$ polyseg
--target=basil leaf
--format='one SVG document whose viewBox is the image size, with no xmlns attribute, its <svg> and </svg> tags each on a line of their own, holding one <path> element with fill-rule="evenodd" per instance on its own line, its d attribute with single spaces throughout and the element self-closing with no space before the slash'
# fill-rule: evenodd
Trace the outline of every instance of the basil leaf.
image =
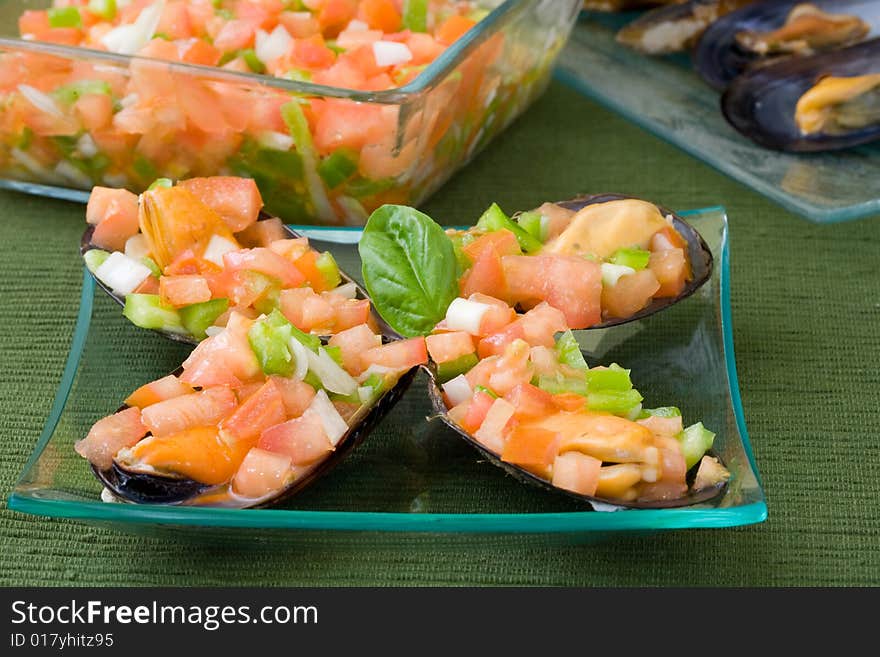
<svg viewBox="0 0 880 657">
<path fill-rule="evenodd" d="M 449 305 L 457 295 L 456 260 L 452 243 L 442 228 L 426 215 L 410 207 L 395 205 L 384 205 L 372 213 L 366 225 L 358 247 L 363 264 L 362 271 L 366 288 L 377 311 L 394 330 L 407 338 L 429 334 L 435 325 L 444 318 Z"/>
</svg>

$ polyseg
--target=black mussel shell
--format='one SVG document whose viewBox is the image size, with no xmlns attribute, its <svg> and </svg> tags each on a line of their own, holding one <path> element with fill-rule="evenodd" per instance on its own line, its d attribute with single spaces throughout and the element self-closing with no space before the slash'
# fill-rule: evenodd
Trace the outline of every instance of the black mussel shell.
<svg viewBox="0 0 880 657">
<path fill-rule="evenodd" d="M 694 66 L 701 77 L 711 86 L 722 91 L 738 76 L 756 67 L 770 63 L 772 58 L 765 58 L 743 49 L 736 41 L 736 34 L 742 31 L 769 31 L 782 26 L 790 12 L 796 5 L 808 2 L 829 13 L 857 15 L 872 27 L 869 37 L 877 36 L 880 25 L 880 5 L 874 0 L 771 0 L 755 3 L 725 16 L 714 22 L 703 34 L 695 50 L 693 57 Z"/>
<path fill-rule="evenodd" d="M 624 318 L 612 318 L 590 327 L 586 330 L 608 328 L 650 316 L 692 295 L 710 278 L 713 265 L 713 256 L 708 246 L 697 230 L 673 212 L 660 206 L 656 206 L 664 217 L 671 216 L 675 228 L 688 244 L 688 257 L 692 270 L 692 279 L 687 282 L 683 291 L 676 297 L 655 299 L 647 306 L 630 317 Z M 587 206 L 611 201 L 631 199 L 642 200 L 631 196 L 609 193 L 594 195 L 586 195 L 556 204 L 576 212 Z"/>
<path fill-rule="evenodd" d="M 417 366 L 402 375 L 395 385 L 381 396 L 355 426 L 351 427 L 341 439 L 332 453 L 303 477 L 270 497 L 254 500 L 232 496 L 227 496 L 221 505 L 228 508 L 259 508 L 271 506 L 291 497 L 309 486 L 329 472 L 365 439 L 367 435 L 393 407 L 410 386 L 418 371 Z M 100 470 L 92 466 L 93 473 L 114 496 L 130 502 L 141 504 L 184 505 L 198 505 L 200 496 L 220 491 L 227 486 L 210 486 L 188 479 L 131 471 L 114 462 L 110 469 Z M 125 406 L 117 410 L 124 410 Z"/>
<path fill-rule="evenodd" d="M 391 338 L 397 339 L 401 337 L 371 307 L 371 313 L 384 340 Z M 194 345 L 198 344 L 199 340 L 190 335 L 154 329 L 155 332 L 173 341 Z M 95 226 L 89 225 L 81 238 L 80 253 L 84 256 L 86 252 L 98 248 L 90 242 L 94 231 Z M 357 299 L 369 299 L 368 295 L 361 285 L 340 268 L 340 275 L 344 284 L 355 283 L 357 290 Z M 125 299 L 114 292 L 101 281 L 90 271 L 91 276 L 97 285 L 117 303 L 124 307 Z M 303 236 L 286 225 L 282 225 L 289 238 L 299 238 Z M 261 213 L 260 220 L 271 219 L 269 215 Z"/>
<path fill-rule="evenodd" d="M 880 72 L 880 39 L 873 39 L 844 49 L 804 58 L 789 58 L 745 74 L 736 79 L 724 94 L 721 101 L 722 110 L 726 119 L 734 128 L 760 145 L 777 150 L 797 152 L 815 152 L 848 148 L 880 139 L 880 125 L 876 124 L 847 133 L 837 134 L 819 133 L 807 136 L 801 133 L 795 121 L 795 109 L 799 98 L 825 76 L 856 76 Z"/>
<path fill-rule="evenodd" d="M 690 491 L 685 496 L 675 499 L 651 501 L 623 501 L 614 499 L 583 495 L 554 486 L 548 481 L 516 465 L 502 461 L 499 456 L 485 447 L 466 431 L 447 416 L 447 409 L 442 397 L 442 391 L 436 377 L 436 368 L 431 364 L 424 368 L 428 373 L 428 393 L 435 415 L 480 453 L 491 463 L 500 468 L 520 482 L 536 486 L 548 491 L 566 496 L 579 501 L 589 503 L 593 502 L 633 509 L 656 509 L 681 507 L 708 502 L 719 496 L 727 487 L 727 482 L 697 491 Z"/>
</svg>

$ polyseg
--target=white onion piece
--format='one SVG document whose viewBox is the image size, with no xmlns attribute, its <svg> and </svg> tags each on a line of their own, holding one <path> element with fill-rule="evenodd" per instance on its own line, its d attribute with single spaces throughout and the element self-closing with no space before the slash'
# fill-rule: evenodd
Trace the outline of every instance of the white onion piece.
<svg viewBox="0 0 880 657">
<path fill-rule="evenodd" d="M 378 67 L 394 66 L 409 62 L 413 57 L 412 53 L 408 47 L 403 43 L 379 40 L 372 44 L 373 52 Z"/>
<path fill-rule="evenodd" d="M 275 131 L 265 131 L 259 134 L 258 140 L 261 146 L 267 149 L 285 151 L 290 150 L 294 144 L 293 138 L 286 134 Z"/>
<path fill-rule="evenodd" d="M 320 418 L 325 431 L 331 443 L 335 446 L 348 430 L 348 425 L 335 408 L 324 390 L 319 390 L 303 415 L 311 413 L 315 414 Z"/>
<path fill-rule="evenodd" d="M 365 31 L 369 29 L 369 25 L 362 21 L 355 19 L 351 20 L 345 29 L 345 31 Z"/>
<path fill-rule="evenodd" d="M 324 388 L 335 393 L 345 395 L 351 395 L 357 392 L 357 382 L 328 354 L 324 348 L 320 347 L 317 354 L 311 350 L 307 350 L 308 362 L 309 369 L 319 378 Z"/>
<path fill-rule="evenodd" d="M 132 55 L 142 49 L 153 37 L 160 21 L 165 4 L 164 0 L 159 0 L 150 6 L 143 9 L 134 23 L 122 25 L 111 30 L 101 37 L 100 41 L 109 51 L 121 54 Z"/>
<path fill-rule="evenodd" d="M 116 293 L 122 296 L 132 293 L 152 272 L 144 265 L 120 252 L 113 252 L 107 258 L 95 271 L 95 276 Z"/>
<path fill-rule="evenodd" d="M 88 133 L 84 133 L 77 141 L 76 148 L 81 155 L 86 158 L 93 158 L 99 151 L 99 150 L 92 137 Z"/>
<path fill-rule="evenodd" d="M 239 246 L 233 242 L 217 235 L 213 235 L 210 239 L 203 254 L 203 258 L 221 267 L 224 267 L 223 254 L 239 250 Z"/>
<path fill-rule="evenodd" d="M 17 88 L 20 93 L 35 107 L 45 113 L 58 117 L 63 117 L 63 113 L 52 97 L 37 89 L 29 85 L 23 84 L 19 84 Z"/>
<path fill-rule="evenodd" d="M 635 269 L 624 265 L 619 265 L 608 263 L 602 263 L 601 267 L 602 281 L 605 286 L 612 287 L 617 284 L 618 280 L 623 276 L 630 275 L 635 273 Z"/>
<path fill-rule="evenodd" d="M 479 302 L 461 298 L 457 298 L 452 301 L 447 310 L 445 319 L 446 323 L 446 328 L 451 331 L 462 330 L 474 335 L 478 335 L 480 331 L 480 326 L 482 319 L 485 314 L 492 306 Z"/>
<path fill-rule="evenodd" d="M 210 326 L 205 329 L 205 334 L 209 337 L 213 337 L 223 332 L 226 328 L 219 326 Z"/>
<path fill-rule="evenodd" d="M 356 299 L 357 289 L 355 282 L 350 282 L 339 286 L 330 291 L 331 294 L 337 295 L 346 299 Z"/>
<path fill-rule="evenodd" d="M 452 406 L 456 406 L 465 401 L 469 400 L 473 395 L 473 391 L 468 381 L 465 376 L 461 374 L 443 384 L 442 388 Z"/>
<path fill-rule="evenodd" d="M 278 25 L 270 34 L 261 29 L 256 31 L 254 51 L 258 59 L 265 63 L 278 58 L 286 54 L 290 49 L 293 43 L 292 38 L 283 25 Z"/>
<path fill-rule="evenodd" d="M 145 235 L 138 233 L 127 240 L 125 244 L 124 251 L 125 255 L 137 261 L 149 255 L 149 243 Z"/>
<path fill-rule="evenodd" d="M 60 161 L 55 167 L 55 172 L 64 178 L 70 183 L 77 187 L 88 189 L 92 187 L 93 183 L 87 175 L 67 161 Z"/>
</svg>

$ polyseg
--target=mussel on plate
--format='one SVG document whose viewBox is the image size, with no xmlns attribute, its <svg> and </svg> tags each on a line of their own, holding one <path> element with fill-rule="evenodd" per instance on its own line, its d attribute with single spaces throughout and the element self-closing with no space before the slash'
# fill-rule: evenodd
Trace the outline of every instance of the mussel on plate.
<svg viewBox="0 0 880 657">
<path fill-rule="evenodd" d="M 880 139 L 880 93 L 877 86 L 880 73 L 880 39 L 873 39 L 850 47 L 810 57 L 787 59 L 746 73 L 735 80 L 722 97 L 722 108 L 727 121 L 741 133 L 764 146 L 779 150 L 801 152 L 835 150 L 863 144 Z"/>
<path fill-rule="evenodd" d="M 698 72 L 705 81 L 717 89 L 723 89 L 740 74 L 751 69 L 769 64 L 782 57 L 803 57 L 842 48 L 876 36 L 880 27 L 880 5 L 874 0 L 813 0 L 806 2 L 795 0 L 772 0 L 762 2 L 725 16 L 706 30 L 695 51 L 694 60 Z"/>
</svg>

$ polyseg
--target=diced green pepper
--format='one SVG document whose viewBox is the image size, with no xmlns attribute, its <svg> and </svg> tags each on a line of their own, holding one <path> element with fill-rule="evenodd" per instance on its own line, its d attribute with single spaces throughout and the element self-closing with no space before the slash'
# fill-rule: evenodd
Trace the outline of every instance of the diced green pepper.
<svg viewBox="0 0 880 657">
<path fill-rule="evenodd" d="M 257 56 L 253 49 L 246 49 L 239 51 L 239 54 L 252 72 L 262 74 L 266 72 L 266 68 L 264 64 Z"/>
<path fill-rule="evenodd" d="M 30 127 L 24 126 L 16 142 L 16 147 L 21 150 L 25 151 L 29 148 L 32 142 L 34 133 Z"/>
<path fill-rule="evenodd" d="M 123 315 L 140 328 L 160 330 L 183 334 L 188 333 L 181 321 L 180 315 L 174 307 L 164 303 L 157 294 L 137 294 L 133 293 L 126 295 Z"/>
<path fill-rule="evenodd" d="M 148 192 L 149 191 L 159 188 L 169 188 L 173 187 L 173 181 L 168 178 L 158 178 L 151 183 L 148 188 Z"/>
<path fill-rule="evenodd" d="M 558 361 L 575 368 L 585 370 L 589 369 L 579 345 L 570 329 L 568 330 L 556 340 L 556 348 Z"/>
<path fill-rule="evenodd" d="M 413 32 L 427 32 L 428 0 L 405 0 L 403 10 L 403 28 L 411 30 Z"/>
<path fill-rule="evenodd" d="M 455 377 L 470 371 L 477 363 L 478 359 L 476 354 L 470 353 L 458 357 L 452 360 L 437 364 L 437 371 L 439 382 L 444 383 Z"/>
<path fill-rule="evenodd" d="M 643 409 L 640 414 L 638 419 L 644 419 L 652 416 L 664 418 L 681 417 L 681 412 L 677 407 L 671 406 L 669 407 L 660 407 L 652 409 Z"/>
<path fill-rule="evenodd" d="M 356 177 L 348 182 L 345 187 L 347 194 L 354 197 L 359 198 L 368 197 L 383 193 L 394 187 L 396 181 L 392 178 L 384 178 L 377 180 L 372 180 Z"/>
<path fill-rule="evenodd" d="M 83 254 L 83 258 L 88 269 L 93 273 L 103 264 L 105 260 L 109 257 L 110 253 L 104 250 L 98 249 L 90 249 Z"/>
<path fill-rule="evenodd" d="M 154 165 L 147 159 L 141 155 L 137 155 L 132 163 L 132 167 L 136 175 L 143 181 L 150 181 L 155 180 L 158 176 L 158 171 Z"/>
<path fill-rule="evenodd" d="M 686 428 L 680 433 L 676 437 L 680 443 L 685 460 L 687 469 L 690 469 L 700 461 L 705 453 L 712 447 L 716 433 L 710 431 L 703 426 L 701 421 Z"/>
<path fill-rule="evenodd" d="M 68 7 L 50 8 L 47 11 L 49 25 L 53 28 L 78 28 L 82 27 L 82 19 L 78 8 L 69 6 Z"/>
<path fill-rule="evenodd" d="M 481 385 L 477 385 L 474 389 L 474 393 L 480 392 L 484 393 L 495 399 L 499 397 L 497 393 L 486 387 Z"/>
<path fill-rule="evenodd" d="M 162 277 L 162 272 L 159 266 L 153 259 L 148 256 L 145 256 L 140 259 L 141 263 L 149 269 L 150 269 L 153 275 L 158 278 Z"/>
<path fill-rule="evenodd" d="M 292 333 L 292 337 L 297 340 L 307 348 L 316 353 L 321 346 L 321 342 L 319 337 L 304 332 L 291 324 Z M 278 313 L 280 316 L 280 311 Z"/>
<path fill-rule="evenodd" d="M 324 346 L 325 351 L 337 364 L 341 366 L 343 365 L 342 354 L 341 348 L 337 346 Z"/>
<path fill-rule="evenodd" d="M 338 266 L 332 254 L 328 251 L 320 254 L 315 262 L 315 266 L 321 274 L 324 280 L 327 289 L 334 289 L 339 286 L 342 280 Z"/>
<path fill-rule="evenodd" d="M 117 10 L 116 0 L 89 0 L 88 9 L 91 13 L 104 19 L 110 21 L 115 17 Z"/>
<path fill-rule="evenodd" d="M 112 90 L 108 83 L 102 80 L 80 80 L 59 87 L 52 92 L 53 98 L 63 104 L 70 105 L 77 101 L 81 96 L 91 94 L 99 94 L 112 95 Z"/>
<path fill-rule="evenodd" d="M 614 253 L 609 260 L 611 264 L 626 266 L 636 270 L 644 270 L 648 265 L 650 255 L 650 251 L 633 248 L 621 248 Z"/>
<path fill-rule="evenodd" d="M 637 390 L 632 389 L 624 391 L 617 391 L 611 390 L 599 392 L 590 392 L 586 395 L 587 399 L 587 404 L 590 410 L 608 412 L 618 416 L 629 417 L 633 412 L 633 410 L 639 407 L 643 397 Z"/>
<path fill-rule="evenodd" d="M 325 45 L 337 55 L 342 54 L 346 52 L 346 48 L 341 46 L 334 40 L 329 40 L 325 42 Z"/>
<path fill-rule="evenodd" d="M 611 366 L 606 369 L 593 368 L 587 374 L 588 385 L 590 392 L 621 391 L 628 391 L 632 389 L 632 383 L 630 377 L 630 371 L 621 367 L 614 362 Z"/>
<path fill-rule="evenodd" d="M 283 376 L 290 376 L 293 372 L 296 364 L 294 356 L 290 351 L 289 344 L 292 334 L 292 326 L 277 310 L 270 315 L 255 322 L 248 331 L 248 341 L 265 375 L 275 374 Z"/>
<path fill-rule="evenodd" d="M 313 371 L 309 370 L 303 380 L 309 385 L 317 391 L 323 389 L 323 385 L 320 379 Z"/>
<path fill-rule="evenodd" d="M 318 158 L 307 119 L 298 100 L 293 100 L 282 105 L 280 109 L 281 115 L 296 146 L 297 151 L 303 160 L 305 181 L 316 217 L 320 220 L 328 221 L 335 217 L 335 213 L 327 197 L 323 182 L 317 172 Z"/>
<path fill-rule="evenodd" d="M 474 241 L 475 237 L 471 234 L 466 232 L 455 232 L 449 235 L 453 245 L 453 248 L 457 263 L 459 275 L 471 267 L 473 263 L 464 252 L 462 248 Z"/>
<path fill-rule="evenodd" d="M 357 170 L 357 153 L 348 149 L 340 148 L 333 152 L 319 164 L 318 169 L 319 174 L 329 189 L 334 189 L 354 174 Z"/>
<path fill-rule="evenodd" d="M 588 394 L 587 382 L 584 378 L 576 377 L 566 377 L 559 375 L 555 376 L 541 375 L 533 383 L 538 387 L 552 394 L 572 393 L 584 396 Z"/>
<path fill-rule="evenodd" d="M 178 311 L 183 325 L 191 335 L 200 340 L 206 338 L 206 329 L 214 324 L 217 318 L 227 310 L 229 305 L 228 299 L 222 298 L 218 298 L 203 302 L 189 305 L 182 307 Z"/>
<path fill-rule="evenodd" d="M 477 228 L 487 232 L 505 229 L 514 233 L 520 246 L 524 252 L 529 253 L 537 252 L 543 246 L 541 242 L 508 217 L 496 203 L 493 203 L 483 214 L 477 222 Z"/>
<path fill-rule="evenodd" d="M 516 220 L 519 226 L 536 239 L 543 243 L 546 239 L 546 223 L 542 214 L 536 211 L 529 211 L 519 215 Z"/>
</svg>

